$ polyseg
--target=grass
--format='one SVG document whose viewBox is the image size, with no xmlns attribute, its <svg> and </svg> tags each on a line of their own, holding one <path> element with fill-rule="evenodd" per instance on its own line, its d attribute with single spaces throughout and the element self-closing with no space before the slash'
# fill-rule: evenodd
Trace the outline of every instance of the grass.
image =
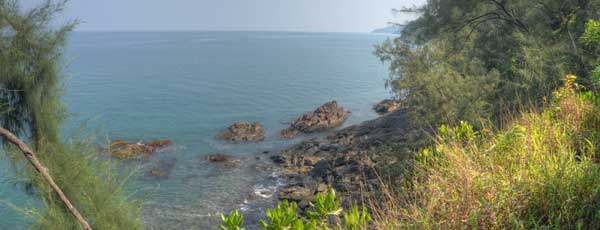
<svg viewBox="0 0 600 230">
<path fill-rule="evenodd" d="M 523 114 L 502 130 L 484 129 L 478 132 L 465 122 L 455 127 L 442 126 L 436 139 L 436 145 L 421 151 L 417 155 L 412 176 L 404 182 L 401 191 L 394 192 L 384 189 L 383 201 L 372 202 L 371 209 L 376 229 L 600 229 L 600 170 L 598 150 L 600 143 L 600 106 L 597 99 L 589 94 L 579 93 L 573 77 L 569 77 L 564 87 L 554 93 L 554 98 L 543 112 L 534 111 Z"/>
</svg>

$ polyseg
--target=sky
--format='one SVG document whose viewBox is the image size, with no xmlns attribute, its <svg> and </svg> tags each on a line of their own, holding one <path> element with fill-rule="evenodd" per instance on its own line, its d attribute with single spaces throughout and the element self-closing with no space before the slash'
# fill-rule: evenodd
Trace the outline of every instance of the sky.
<svg viewBox="0 0 600 230">
<path fill-rule="evenodd" d="M 66 11 L 65 19 L 79 18 L 83 23 L 79 25 L 78 30 L 87 31 L 123 31 L 146 30 L 248 30 L 271 31 L 304 31 L 327 32 L 368 32 L 374 29 L 384 27 L 390 22 L 405 22 L 414 16 L 393 14 L 391 9 L 422 4 L 426 0 L 71 0 Z M 37 0 L 26 0 L 31 4 Z"/>
</svg>

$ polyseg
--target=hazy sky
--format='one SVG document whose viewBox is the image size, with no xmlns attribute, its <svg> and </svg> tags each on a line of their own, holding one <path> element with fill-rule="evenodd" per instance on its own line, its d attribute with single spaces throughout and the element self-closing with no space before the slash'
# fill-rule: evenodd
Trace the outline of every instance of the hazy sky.
<svg viewBox="0 0 600 230">
<path fill-rule="evenodd" d="M 385 26 L 389 21 L 404 22 L 411 16 L 392 14 L 391 9 L 421 4 L 426 0 L 71 0 L 68 7 L 66 18 L 79 18 L 84 22 L 79 26 L 78 30 L 271 30 L 304 31 L 359 32 L 367 32 L 373 29 Z"/>
</svg>

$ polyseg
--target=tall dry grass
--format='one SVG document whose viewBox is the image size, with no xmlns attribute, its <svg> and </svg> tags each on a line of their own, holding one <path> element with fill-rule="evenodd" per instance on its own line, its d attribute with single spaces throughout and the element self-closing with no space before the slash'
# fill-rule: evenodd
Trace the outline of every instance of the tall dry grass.
<svg viewBox="0 0 600 230">
<path fill-rule="evenodd" d="M 523 114 L 502 130 L 495 131 L 487 129 L 477 132 L 468 124 L 464 122 L 454 127 L 441 126 L 435 146 L 420 151 L 417 155 L 412 175 L 397 193 L 383 185 L 383 195 L 370 203 L 376 229 L 600 229 L 600 167 L 598 163 L 598 148 L 600 144 L 600 107 L 597 98 L 577 92 L 573 77 L 568 77 L 565 86 L 554 93 L 554 97 L 543 112 L 532 112 Z"/>
</svg>

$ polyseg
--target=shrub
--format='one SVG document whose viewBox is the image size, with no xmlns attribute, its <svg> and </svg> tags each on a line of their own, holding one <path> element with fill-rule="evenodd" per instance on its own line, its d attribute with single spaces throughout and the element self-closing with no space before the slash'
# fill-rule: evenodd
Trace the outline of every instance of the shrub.
<svg viewBox="0 0 600 230">
<path fill-rule="evenodd" d="M 366 229 L 371 221 L 371 217 L 365 206 L 360 212 L 358 206 L 351 207 L 350 211 L 345 213 L 340 206 L 340 202 L 336 197 L 334 189 L 329 189 L 326 195 L 317 194 L 315 202 L 310 204 L 311 207 L 307 214 L 306 218 L 301 217 L 298 212 L 298 208 L 295 202 L 289 202 L 285 200 L 272 209 L 267 209 L 266 213 L 267 221 L 261 220 L 259 225 L 266 230 L 324 230 L 335 229 L 362 230 Z M 220 225 L 221 229 L 226 230 L 239 230 L 243 224 L 243 215 L 236 210 L 228 216 L 222 215 L 223 224 Z M 339 219 L 343 214 L 343 222 L 335 221 Z"/>
<path fill-rule="evenodd" d="M 240 227 L 243 223 L 243 215 L 238 212 L 238 210 L 234 210 L 227 216 L 223 215 L 225 214 L 221 214 L 221 218 L 223 222 L 224 223 L 219 226 L 222 230 L 244 230 L 246 229 Z"/>
</svg>

